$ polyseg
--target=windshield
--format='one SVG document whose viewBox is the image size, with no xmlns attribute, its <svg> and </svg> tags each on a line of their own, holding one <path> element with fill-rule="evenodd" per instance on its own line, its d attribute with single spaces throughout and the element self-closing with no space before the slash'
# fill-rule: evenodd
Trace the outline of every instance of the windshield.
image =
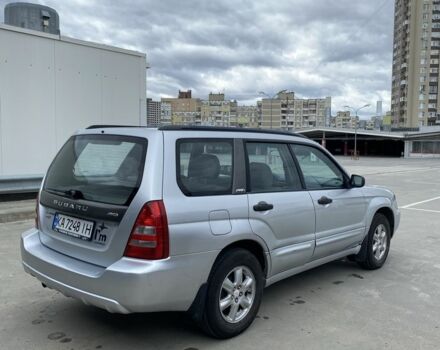
<svg viewBox="0 0 440 350">
<path fill-rule="evenodd" d="M 128 205 L 136 193 L 142 178 L 144 161 L 147 145 L 147 140 L 141 138 L 115 135 L 79 135 L 69 139 L 55 158 L 48 171 L 43 190 L 74 199 L 81 199 L 117 205 Z"/>
</svg>

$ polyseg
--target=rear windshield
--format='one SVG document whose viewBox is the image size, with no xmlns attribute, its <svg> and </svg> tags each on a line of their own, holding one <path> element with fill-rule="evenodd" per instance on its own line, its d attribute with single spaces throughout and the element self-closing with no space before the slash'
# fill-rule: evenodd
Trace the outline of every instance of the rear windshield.
<svg viewBox="0 0 440 350">
<path fill-rule="evenodd" d="M 59 195 L 75 199 L 81 199 L 117 205 L 128 205 L 138 190 L 141 181 L 147 145 L 147 141 L 141 138 L 115 135 L 79 135 L 69 139 L 60 151 L 49 168 L 44 185 L 44 190 Z"/>
</svg>

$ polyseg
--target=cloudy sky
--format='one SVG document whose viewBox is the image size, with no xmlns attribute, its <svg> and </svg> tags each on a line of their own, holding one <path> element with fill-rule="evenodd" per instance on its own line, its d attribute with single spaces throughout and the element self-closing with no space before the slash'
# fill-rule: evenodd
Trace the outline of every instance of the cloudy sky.
<svg viewBox="0 0 440 350">
<path fill-rule="evenodd" d="M 253 103 L 259 98 L 258 92 L 263 91 L 270 95 L 284 89 L 295 91 L 297 96 L 307 98 L 333 96 L 333 115 L 345 105 L 361 106 L 369 102 L 373 107 L 364 111 L 364 116 L 374 114 L 376 100 L 383 100 L 385 112 L 390 107 L 390 95 L 392 54 L 393 0 L 274 0 L 270 1 L 226 0 L 115 0 L 111 1 L 77 0 L 43 0 L 38 2 L 55 8 L 60 15 L 62 35 L 118 46 L 145 52 L 151 68 L 147 74 L 148 96 L 158 100 L 161 96 L 175 96 L 178 90 L 193 89 L 193 96 L 205 98 L 209 92 L 225 92 L 228 99 L 237 99 L 241 105 Z M 0 0 L 0 20 L 3 21 L 3 9 L 8 0 Z"/>
</svg>

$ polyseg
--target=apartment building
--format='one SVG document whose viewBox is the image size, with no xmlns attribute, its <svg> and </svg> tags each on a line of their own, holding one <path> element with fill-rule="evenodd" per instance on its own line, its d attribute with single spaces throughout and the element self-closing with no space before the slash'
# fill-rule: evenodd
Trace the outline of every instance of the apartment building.
<svg viewBox="0 0 440 350">
<path fill-rule="evenodd" d="M 261 128 L 262 126 L 262 119 L 263 121 L 262 114 L 262 101 L 260 100 L 258 101 L 257 102 L 257 114 L 258 128 Z"/>
<path fill-rule="evenodd" d="M 202 101 L 198 98 L 192 98 L 192 94 L 191 89 L 187 91 L 179 91 L 178 98 L 161 98 L 161 104 L 165 106 L 161 111 L 162 115 L 161 116 L 162 124 L 187 125 L 202 125 L 201 114 Z M 166 115 L 167 111 L 170 115 Z"/>
<path fill-rule="evenodd" d="M 203 100 L 192 97 L 191 90 L 186 91 L 179 91 L 178 98 L 162 98 L 159 106 L 160 110 L 160 125 L 174 124 L 245 127 L 286 130 L 291 131 L 304 128 L 329 126 L 331 107 L 331 97 L 319 99 L 297 99 L 294 92 L 281 92 L 273 99 L 268 98 L 257 101 L 257 105 L 239 106 L 235 100 L 225 100 L 225 93 L 210 93 L 207 100 Z"/>
<path fill-rule="evenodd" d="M 402 128 L 416 128 L 420 126 L 435 125 L 440 124 L 439 113 L 439 88 L 440 30 L 440 0 L 395 0 L 393 61 L 392 90 L 391 110 L 393 127 Z"/>
<path fill-rule="evenodd" d="M 161 113 L 161 102 L 157 101 L 153 101 L 151 98 L 147 98 L 147 126 L 150 127 L 156 127 L 160 125 Z"/>
<path fill-rule="evenodd" d="M 350 113 L 350 111 L 338 111 L 336 116 L 334 119 L 334 127 L 338 128 L 342 128 L 355 129 L 358 124 L 359 127 L 359 117 L 352 117 Z"/>
<path fill-rule="evenodd" d="M 299 99 L 295 97 L 295 93 L 291 91 L 280 92 L 275 98 L 268 98 L 262 99 L 260 106 L 261 110 L 261 127 L 267 129 L 271 128 L 292 131 L 296 129 L 316 127 L 324 127 L 329 126 L 331 110 L 331 97 L 312 99 Z"/>
<path fill-rule="evenodd" d="M 171 125 L 172 123 L 172 116 L 171 103 L 163 101 L 161 103 L 161 115 L 160 124 L 163 125 Z"/>
<path fill-rule="evenodd" d="M 217 126 L 226 126 L 237 125 L 237 101 L 233 101 L 225 100 L 225 96 L 224 93 L 210 93 L 207 100 L 202 101 L 201 108 L 201 121 L 202 125 Z"/>
<path fill-rule="evenodd" d="M 260 123 L 260 127 L 264 129 L 281 129 L 281 107 L 282 103 L 281 96 L 279 95 L 274 98 L 263 98 L 258 106 L 259 106 L 260 110 L 261 118 Z M 293 92 L 288 95 L 291 97 L 291 101 L 293 102 L 294 96 Z"/>
<path fill-rule="evenodd" d="M 329 122 L 331 113 L 331 97 L 325 97 L 327 98 L 309 99 L 295 99 L 295 121 L 294 123 L 295 129 L 315 127 L 324 127 L 329 126 Z"/>
<path fill-rule="evenodd" d="M 392 126 L 392 116 L 391 111 L 388 111 L 383 117 L 381 130 L 386 131 L 390 131 Z"/>
<path fill-rule="evenodd" d="M 259 127 L 258 108 L 254 105 L 242 105 L 237 107 L 236 119 L 231 119 L 230 126 L 242 127 L 257 128 Z"/>
</svg>

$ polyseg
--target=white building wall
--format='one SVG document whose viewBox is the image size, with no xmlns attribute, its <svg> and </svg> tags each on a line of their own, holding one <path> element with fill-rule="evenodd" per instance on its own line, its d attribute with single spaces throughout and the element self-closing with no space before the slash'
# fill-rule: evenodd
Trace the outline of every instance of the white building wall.
<svg viewBox="0 0 440 350">
<path fill-rule="evenodd" d="M 0 25 L 0 178 L 17 177 L 43 174 L 59 148 L 75 130 L 94 124 L 115 124 L 146 125 L 145 82 L 146 54 L 134 52 L 4 25 Z"/>
</svg>

